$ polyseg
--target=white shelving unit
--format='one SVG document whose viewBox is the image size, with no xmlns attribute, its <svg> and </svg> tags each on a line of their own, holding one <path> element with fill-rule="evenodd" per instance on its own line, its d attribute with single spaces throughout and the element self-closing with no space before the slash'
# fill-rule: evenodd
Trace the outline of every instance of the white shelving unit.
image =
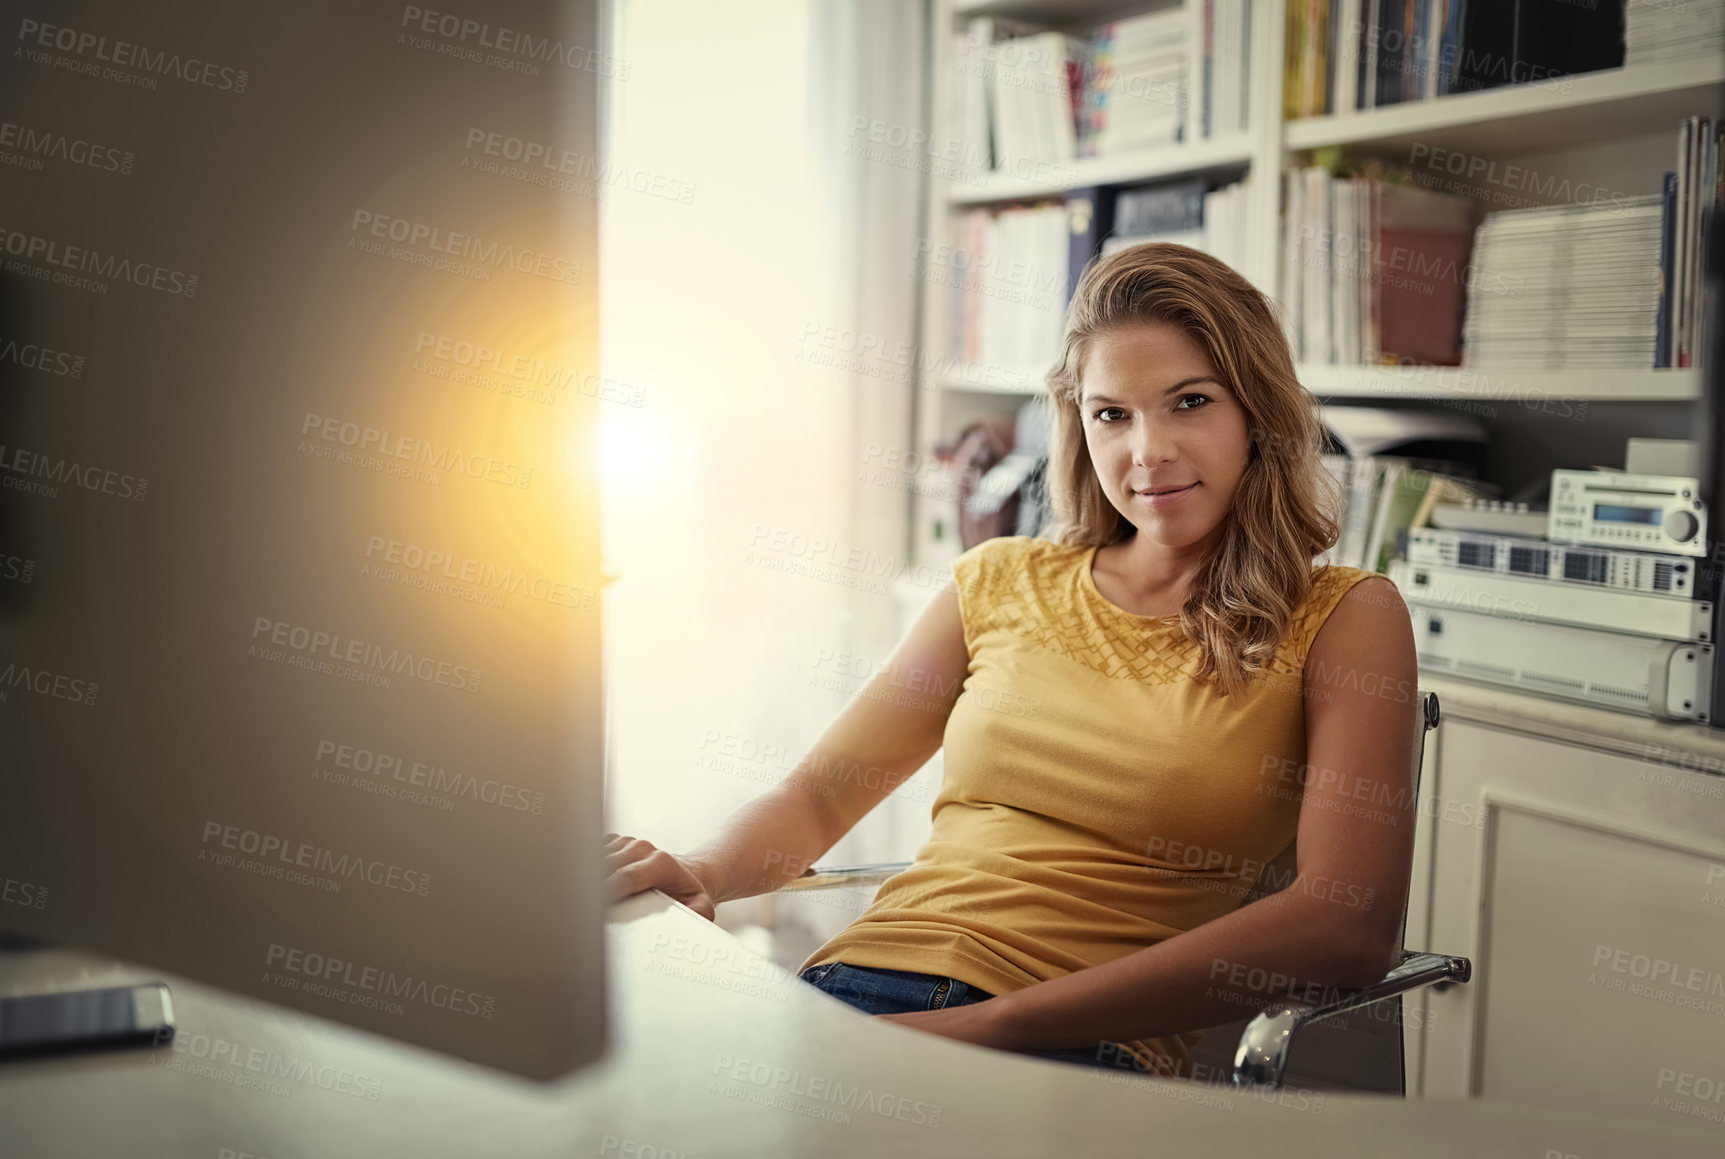
<svg viewBox="0 0 1725 1159">
<path fill-rule="evenodd" d="M 1251 173 L 1253 194 L 1248 210 L 1256 246 L 1240 271 L 1274 298 L 1279 284 L 1281 174 L 1316 148 L 1341 147 L 1348 156 L 1376 155 L 1406 164 L 1415 147 L 1461 151 L 1612 189 L 1629 197 L 1659 192 L 1660 174 L 1674 166 L 1677 125 L 1686 115 L 1725 115 L 1725 62 L 1712 58 L 1651 67 L 1618 69 L 1287 122 L 1281 115 L 1287 0 L 1252 0 L 1248 132 L 1242 136 L 1071 162 L 1049 183 L 991 176 L 976 184 L 930 177 L 928 215 L 930 237 L 947 240 L 953 219 L 971 208 L 1050 199 L 1087 186 L 1133 184 L 1204 174 L 1229 182 Z M 1432 399 L 1484 404 L 1508 404 L 1519 419 L 1537 416 L 1545 399 L 1621 404 L 1672 438 L 1673 406 L 1699 398 L 1701 376 L 1694 370 L 1495 371 L 1490 365 L 1453 368 L 1324 365 L 1299 367 L 1302 382 L 1320 399 Z M 930 452 L 976 417 L 1011 413 L 1043 388 L 1044 367 L 951 367 L 950 295 L 937 286 L 924 295 L 923 366 L 933 367 L 917 392 L 919 450 Z M 955 76 L 952 36 L 974 16 L 1002 16 L 1080 34 L 1109 19 L 1179 6 L 1178 0 L 935 0 L 930 105 L 938 118 L 949 107 Z M 960 550 L 948 503 L 916 497 L 913 510 L 913 551 L 921 563 L 944 567 Z M 1574 424 L 1549 424 L 1553 453 L 1578 431 Z M 945 537 L 935 538 L 935 521 L 945 520 Z"/>
<path fill-rule="evenodd" d="M 1071 176 L 1060 181 L 1046 182 L 991 175 L 978 186 L 954 186 L 945 202 L 949 206 L 964 206 L 1035 199 L 1090 186 L 1161 179 L 1172 179 L 1194 174 L 1243 169 L 1252 161 L 1251 138 L 1245 134 L 1223 140 L 1198 142 L 1189 147 L 1133 151 L 1107 157 L 1079 158 L 1070 164 Z"/>
<path fill-rule="evenodd" d="M 1297 367 L 1302 384 L 1321 398 L 1444 399 L 1513 403 L 1555 398 L 1592 401 L 1685 402 L 1700 398 L 1701 378 L 1696 369 L 1514 371 L 1494 373 L 1490 369 L 1422 366 L 1394 367 L 1329 365 Z"/>
<path fill-rule="evenodd" d="M 1385 108 L 1297 120 L 1285 125 L 1287 149 L 1304 150 L 1331 145 L 1401 146 L 1416 143 L 1481 153 L 1567 145 L 1670 129 L 1672 136 L 1681 118 L 1698 113 L 1717 113 L 1725 62 L 1707 59 L 1612 70 L 1446 96 L 1433 100 L 1396 104 Z"/>
</svg>

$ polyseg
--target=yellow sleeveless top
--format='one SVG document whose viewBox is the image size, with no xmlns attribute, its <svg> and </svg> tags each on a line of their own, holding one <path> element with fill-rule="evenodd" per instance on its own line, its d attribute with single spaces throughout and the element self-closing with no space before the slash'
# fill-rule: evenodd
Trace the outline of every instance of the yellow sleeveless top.
<svg viewBox="0 0 1725 1159">
<path fill-rule="evenodd" d="M 1234 911 L 1260 873 L 1295 838 L 1300 801 L 1281 764 L 1305 761 L 1303 669 L 1312 640 L 1347 589 L 1377 573 L 1337 566 L 1315 568 L 1310 596 L 1293 618 L 1268 673 L 1232 700 L 1193 680 L 1200 649 L 1184 637 L 1175 618 L 1141 616 L 1117 608 L 1097 590 L 1090 568 L 1096 548 L 1063 546 L 1037 537 L 993 538 L 962 553 L 953 564 L 969 660 L 968 674 L 944 731 L 944 780 L 933 806 L 933 832 L 909 867 L 883 884 L 868 909 L 797 968 L 832 962 L 950 976 L 998 996 L 1118 958 Z M 1159 1073 L 1189 1075 L 1199 1031 L 1121 1044 L 1144 1066 Z"/>
</svg>

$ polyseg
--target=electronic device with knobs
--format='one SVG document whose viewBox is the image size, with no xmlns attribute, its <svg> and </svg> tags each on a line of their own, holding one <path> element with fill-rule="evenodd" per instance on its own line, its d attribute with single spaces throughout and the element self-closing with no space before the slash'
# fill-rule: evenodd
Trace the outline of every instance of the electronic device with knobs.
<svg viewBox="0 0 1725 1159">
<path fill-rule="evenodd" d="M 1547 538 L 1560 543 L 1603 544 L 1625 549 L 1697 556 L 1707 555 L 1707 515 L 1698 479 L 1582 470 L 1556 469 L 1552 473 Z"/>
</svg>

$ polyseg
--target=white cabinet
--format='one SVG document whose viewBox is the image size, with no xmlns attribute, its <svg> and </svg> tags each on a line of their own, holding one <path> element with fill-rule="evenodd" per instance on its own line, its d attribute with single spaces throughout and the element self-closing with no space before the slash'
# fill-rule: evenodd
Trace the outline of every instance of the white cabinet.
<svg viewBox="0 0 1725 1159">
<path fill-rule="evenodd" d="M 1436 734 L 1437 758 L 1421 783 L 1423 847 L 1413 887 L 1424 903 L 1410 910 L 1409 946 L 1471 957 L 1476 971 L 1470 984 L 1426 994 L 1417 1030 L 1407 1034 L 1411 1098 L 1492 1097 L 1725 1125 L 1725 852 L 1725 776 L 1702 771 L 1677 748 L 1652 749 L 1647 760 L 1607 750 L 1624 745 L 1578 736 L 1572 744 L 1449 713 Z"/>
</svg>

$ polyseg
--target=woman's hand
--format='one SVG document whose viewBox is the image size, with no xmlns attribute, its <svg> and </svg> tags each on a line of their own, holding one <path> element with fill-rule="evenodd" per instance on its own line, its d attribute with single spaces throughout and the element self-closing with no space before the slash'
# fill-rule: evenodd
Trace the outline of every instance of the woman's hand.
<svg viewBox="0 0 1725 1159">
<path fill-rule="evenodd" d="M 690 862 L 657 848 L 646 840 L 607 833 L 605 847 L 607 882 L 611 901 L 615 902 L 649 889 L 658 889 L 710 921 L 715 920 L 716 903 L 708 887 L 696 874 Z"/>
<path fill-rule="evenodd" d="M 971 1004 L 934 1010 L 875 1016 L 881 1019 L 938 1036 L 991 1048 L 1005 1050 L 1015 1050 L 1008 1031 L 999 1016 L 1005 1009 L 996 1005 L 1002 1000 L 998 997 Z"/>
</svg>

